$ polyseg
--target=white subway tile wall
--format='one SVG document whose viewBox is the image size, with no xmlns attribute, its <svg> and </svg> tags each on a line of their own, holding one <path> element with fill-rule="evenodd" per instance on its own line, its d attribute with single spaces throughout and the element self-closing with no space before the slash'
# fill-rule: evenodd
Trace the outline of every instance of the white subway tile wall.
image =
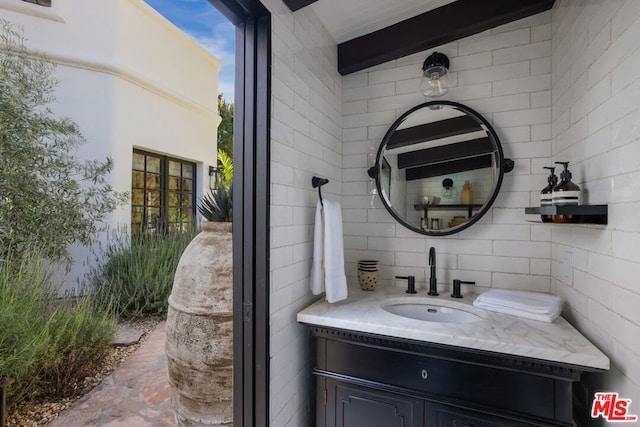
<svg viewBox="0 0 640 427">
<path fill-rule="evenodd" d="M 337 70 L 337 60 L 335 44 L 311 9 L 307 8 L 292 14 L 281 0 L 262 1 L 272 13 L 272 51 L 271 185 L 270 322 L 271 335 L 270 396 L 270 425 L 280 427 L 297 427 L 314 424 L 314 392 L 311 373 L 314 351 L 309 329 L 296 322 L 296 313 L 316 299 L 309 292 L 309 275 L 312 256 L 313 224 L 318 193 L 311 185 L 312 175 L 328 178 L 331 182 L 322 188 L 323 197 L 341 202 L 343 192 L 342 179 L 342 137 L 343 81 Z M 353 113 L 367 110 L 355 103 L 349 110 Z M 363 137 L 355 132 L 351 137 L 356 141 Z"/>
<path fill-rule="evenodd" d="M 425 289 L 428 278 L 427 250 L 433 245 L 437 250 L 437 275 L 440 286 L 445 292 L 455 278 L 476 281 L 479 287 L 510 287 L 546 291 L 550 290 L 550 232 L 542 231 L 543 239 L 534 235 L 535 224 L 526 222 L 523 208 L 538 203 L 538 193 L 547 184 L 542 166 L 549 164 L 552 152 L 551 131 L 551 12 L 549 11 L 495 29 L 344 77 L 343 110 L 343 184 L 353 202 L 345 205 L 344 230 L 349 246 L 345 254 L 348 278 L 354 282 L 356 273 L 355 262 L 363 258 L 376 258 L 382 262 L 381 286 L 390 285 L 404 286 L 403 282 L 395 280 L 395 275 L 414 274 L 419 288 Z M 395 222 L 376 196 L 372 203 L 366 170 L 371 164 L 370 153 L 375 153 L 387 128 L 405 111 L 426 100 L 419 92 L 422 62 L 431 52 L 436 50 L 449 56 L 452 87 L 443 99 L 461 102 L 476 110 L 495 126 L 506 155 L 516 161 L 516 169 L 506 176 L 494 209 L 471 228 L 450 237 L 428 238 L 407 230 Z M 426 191 L 439 193 L 442 187 Z M 463 180 L 454 184 L 462 189 Z"/>
<path fill-rule="evenodd" d="M 552 98 L 553 160 L 571 161 L 572 179 L 581 186 L 589 203 L 609 203 L 609 226 L 551 226 L 551 291 L 567 298 L 570 307 L 563 314 L 611 358 L 613 370 L 605 376 L 594 376 L 590 392 L 604 389 L 618 392 L 633 401 L 633 414 L 640 411 L 640 344 L 640 281 L 639 221 L 637 211 L 640 205 L 640 77 L 640 2 L 633 0 L 581 1 L 557 0 L 552 11 Z M 569 284 L 565 278 L 565 260 L 567 252 L 571 253 L 572 269 Z"/>
<path fill-rule="evenodd" d="M 478 286 L 553 292 L 567 298 L 566 317 L 613 359 L 613 370 L 606 375 L 589 377 L 599 386 L 640 402 L 640 319 L 638 315 L 640 264 L 640 224 L 636 214 L 640 208 L 640 119 L 638 110 L 640 95 L 640 2 L 636 0 L 557 0 L 554 9 L 492 30 L 343 77 L 338 75 L 335 44 L 309 7 L 292 14 L 280 0 L 263 1 L 272 12 L 273 46 L 271 149 L 271 426 L 313 425 L 312 343 L 308 330 L 295 322 L 295 313 L 313 301 L 308 285 L 317 192 L 309 186 L 313 174 L 331 179 L 322 194 L 343 203 L 346 269 L 349 280 L 355 281 L 355 261 L 368 257 L 381 260 L 381 286 L 406 286 L 395 275 L 414 275 L 420 289 L 425 289 L 428 278 L 427 251 L 433 245 L 438 252 L 437 276 L 444 293 L 454 278 L 476 281 Z M 451 237 L 427 238 L 399 226 L 374 195 L 366 171 L 387 128 L 407 109 L 425 100 L 419 93 L 422 62 L 435 49 L 450 56 L 452 88 L 443 99 L 461 102 L 480 112 L 497 130 L 506 156 L 516 160 L 516 168 L 506 178 L 492 210 L 475 226 Z M 538 204 L 539 191 L 547 184 L 543 168 L 555 160 L 570 160 L 575 182 L 583 186 L 588 203 L 609 203 L 609 226 L 535 224 L 526 221 L 523 208 Z M 571 275 L 566 279 L 564 265 L 569 252 Z"/>
</svg>

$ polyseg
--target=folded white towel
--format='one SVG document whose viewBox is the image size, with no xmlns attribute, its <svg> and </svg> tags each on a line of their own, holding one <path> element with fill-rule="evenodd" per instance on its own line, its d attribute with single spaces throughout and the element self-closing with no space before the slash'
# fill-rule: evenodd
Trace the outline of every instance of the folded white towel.
<svg viewBox="0 0 640 427">
<path fill-rule="evenodd" d="M 521 317 L 550 323 L 558 317 L 562 310 L 562 300 L 560 297 L 545 293 L 513 290 L 499 290 L 490 290 L 480 295 L 474 300 L 473 305 L 483 309 Z"/>
<path fill-rule="evenodd" d="M 548 314 L 534 313 L 526 311 L 516 309 L 512 309 L 508 307 L 502 306 L 492 306 L 494 305 L 474 301 L 473 305 L 478 308 L 496 312 L 504 314 L 511 315 L 524 318 L 551 323 L 560 315 L 561 311 L 561 306 L 558 307 L 556 311 Z"/>
<path fill-rule="evenodd" d="M 496 289 L 492 289 L 479 295 L 478 299 L 483 302 L 493 305 L 503 306 L 535 313 L 547 314 L 556 311 L 558 306 L 562 304 L 562 299 L 557 296 L 545 293 L 518 290 Z"/>
<path fill-rule="evenodd" d="M 314 232 L 314 249 L 310 281 L 311 292 L 316 295 L 325 292 L 326 300 L 330 303 L 337 302 L 347 298 L 348 294 L 346 277 L 344 269 L 344 255 L 343 232 L 341 209 L 339 203 L 324 199 L 324 206 L 318 201 L 316 212 Z"/>
</svg>

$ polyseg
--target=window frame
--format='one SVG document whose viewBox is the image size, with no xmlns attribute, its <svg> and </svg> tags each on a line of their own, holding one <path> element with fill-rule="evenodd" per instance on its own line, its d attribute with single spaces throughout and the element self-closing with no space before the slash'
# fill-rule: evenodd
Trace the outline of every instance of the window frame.
<svg viewBox="0 0 640 427">
<path fill-rule="evenodd" d="M 269 406 L 270 400 L 270 312 L 269 287 L 270 197 L 271 47 L 271 14 L 259 0 L 207 0 L 213 5 L 236 26 L 236 53 L 234 127 L 234 198 L 233 205 L 234 298 L 233 327 L 234 339 L 233 356 L 234 386 L 234 426 L 268 426 L 270 422 Z"/>
<path fill-rule="evenodd" d="M 137 148 L 133 148 L 132 155 L 131 175 L 132 179 L 131 188 L 131 211 L 130 226 L 133 235 L 142 234 L 149 231 L 150 225 L 147 221 L 147 209 L 152 206 L 147 204 L 147 197 L 148 191 L 153 191 L 147 189 L 147 173 L 155 173 L 148 171 L 148 158 L 152 157 L 158 159 L 160 163 L 159 173 L 159 189 L 160 195 L 159 206 L 159 218 L 158 225 L 154 231 L 167 230 L 171 230 L 171 224 L 180 224 L 180 232 L 185 231 L 185 227 L 188 227 L 196 223 L 197 205 L 196 207 L 197 189 L 197 178 L 198 164 L 192 161 Z M 169 188 L 170 172 L 169 162 L 178 162 L 181 166 L 181 173 L 180 178 L 185 180 L 183 171 L 184 165 L 191 166 L 192 170 L 191 187 L 191 204 L 187 207 L 190 212 L 190 216 L 186 226 L 184 221 L 174 222 L 169 222 L 169 209 L 173 206 L 169 206 L 169 193 L 173 191 Z M 133 169 L 133 157 L 135 154 L 144 155 L 144 170 Z M 134 172 L 144 172 L 143 188 L 134 187 Z M 143 190 L 143 205 L 134 204 L 134 190 Z M 134 209 L 141 206 L 143 210 L 143 218 L 142 222 L 134 222 Z M 141 224 L 140 232 L 135 232 L 134 224 Z M 181 188 L 178 193 L 186 193 Z M 178 209 L 183 210 L 182 203 Z"/>
</svg>

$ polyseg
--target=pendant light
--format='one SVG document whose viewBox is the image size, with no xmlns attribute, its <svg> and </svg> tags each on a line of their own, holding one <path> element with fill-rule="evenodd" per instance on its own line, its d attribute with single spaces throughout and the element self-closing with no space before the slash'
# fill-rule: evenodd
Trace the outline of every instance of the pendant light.
<svg viewBox="0 0 640 427">
<path fill-rule="evenodd" d="M 448 90 L 449 81 L 447 77 L 449 65 L 449 60 L 447 56 L 441 53 L 434 52 L 429 56 L 427 57 L 423 65 L 423 76 L 421 84 L 421 90 L 425 97 L 438 97 L 444 95 Z"/>
</svg>

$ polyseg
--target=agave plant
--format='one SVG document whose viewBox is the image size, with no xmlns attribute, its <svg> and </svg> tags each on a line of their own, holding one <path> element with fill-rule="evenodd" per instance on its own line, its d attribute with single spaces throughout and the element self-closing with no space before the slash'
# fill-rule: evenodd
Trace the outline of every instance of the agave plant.
<svg viewBox="0 0 640 427">
<path fill-rule="evenodd" d="M 228 191 L 222 183 L 216 190 L 212 190 L 201 198 L 201 203 L 197 205 L 198 210 L 207 220 L 215 222 L 228 222 L 232 221 L 232 200 L 233 186 L 231 182 Z"/>
</svg>

